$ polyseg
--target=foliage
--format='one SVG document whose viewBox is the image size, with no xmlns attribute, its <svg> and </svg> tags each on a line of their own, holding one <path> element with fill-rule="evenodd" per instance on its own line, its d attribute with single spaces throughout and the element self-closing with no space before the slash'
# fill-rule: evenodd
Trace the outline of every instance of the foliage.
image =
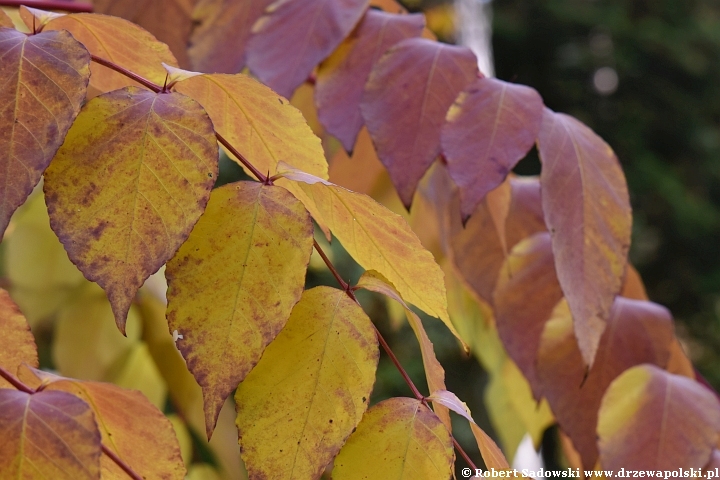
<svg viewBox="0 0 720 480">
<path fill-rule="evenodd" d="M 230 73 L 184 71 L 165 45 L 136 25 L 98 13 L 53 14 L 22 7 L 13 22 L 3 16 L 0 37 L 4 134 L 0 137 L 5 239 L 11 293 L 0 293 L 0 406 L 0 472 L 8 477 L 97 478 L 174 478 L 202 476 L 216 454 L 229 476 L 238 452 L 190 454 L 187 446 L 208 447 L 188 431 L 237 438 L 249 478 L 320 478 L 326 471 L 336 478 L 450 478 L 457 452 L 475 466 L 453 437 L 450 410 L 467 419 L 486 466 L 506 470 L 522 435 L 529 433 L 536 442 L 554 416 L 564 433 L 566 456 L 576 468 L 702 468 L 717 454 L 720 402 L 696 378 L 674 335 L 669 311 L 647 300 L 641 280 L 627 260 L 631 230 L 630 200 L 623 172 L 612 148 L 579 120 L 543 107 L 540 95 L 529 87 L 483 78 L 469 49 L 436 43 L 418 15 L 407 15 L 394 1 L 288 0 L 264 9 L 220 0 L 197 2 L 197 37 L 184 38 L 191 17 L 178 15 L 179 26 L 166 39 L 187 66 Z M 423 322 L 410 305 L 440 320 L 489 371 L 488 408 L 502 439 L 505 455 L 477 424 L 466 405 L 450 391 Z M 376 292 L 401 306 L 419 344 L 429 392 L 421 393 L 358 301 L 358 289 Z M 405 208 L 396 214 L 369 196 L 330 182 L 342 176 L 347 149 L 365 171 L 375 151 Z M 39 239 L 47 222 L 82 275 L 101 286 L 108 299 L 74 273 L 40 279 L 20 273 L 35 251 L 23 238 Z M 381 346 L 408 384 L 414 398 L 394 397 L 369 406 Z M 39 332 L 50 316 L 57 315 L 55 354 L 62 375 L 79 366 L 76 380 L 38 370 L 39 360 L 28 322 Z M 313 229 L 313 219 L 327 240 L 337 239 L 365 272 L 354 286 L 343 279 Z M 88 331 L 80 326 L 89 304 L 104 316 L 74 354 L 97 363 L 92 373 L 65 353 Z M 314 249 L 341 287 L 304 288 Z M 253 178 L 215 188 L 222 149 Z M 305 88 L 314 83 L 318 125 L 307 111 L 312 128 L 286 97 Z M 510 172 L 535 144 L 543 166 L 540 177 L 518 177 Z M 132 2 L 98 2 L 98 11 L 123 12 L 158 35 L 169 35 L 156 21 L 120 7 Z M 75 272 L 51 235 L 43 249 L 60 268 Z M 167 393 L 157 385 L 166 385 L 179 419 L 160 413 Z M 104 341 L 110 317 L 127 339 Z M 249 31 L 237 37 L 222 34 L 234 18 Z M 32 192 L 42 176 L 47 215 Z M 238 71 L 246 64 L 267 86 Z M 143 389 L 144 395 L 99 380 Z M 163 267 L 168 288 L 153 274 Z M 232 394 L 237 414 L 226 412 Z M 325 153 L 333 157 L 329 176 Z M 50 308 L 37 306 L 45 295 Z"/>
</svg>

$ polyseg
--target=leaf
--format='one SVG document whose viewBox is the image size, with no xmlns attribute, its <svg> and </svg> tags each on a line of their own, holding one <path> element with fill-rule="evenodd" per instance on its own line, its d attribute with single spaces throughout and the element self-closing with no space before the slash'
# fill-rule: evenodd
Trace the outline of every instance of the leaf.
<svg viewBox="0 0 720 480">
<path fill-rule="evenodd" d="M 27 380 L 32 375 L 45 386 L 43 392 L 67 395 L 71 394 L 76 398 L 90 406 L 95 416 L 104 444 L 143 478 L 184 479 L 185 470 L 175 432 L 169 420 L 138 391 L 124 389 L 108 383 L 84 382 L 68 379 L 32 369 L 27 369 L 22 379 Z M 104 454 L 100 460 L 103 480 L 127 480 L 127 473 Z"/>
<path fill-rule="evenodd" d="M 381 478 L 391 480 L 433 480 L 451 477 L 454 457 L 450 434 L 433 412 L 418 400 L 407 398 L 392 398 L 381 402 L 369 409 L 358 426 L 335 459 L 332 477 L 336 480 L 363 478 Z"/>
<path fill-rule="evenodd" d="M 0 289 L 0 331 L 2 335 L 0 343 L 0 367 L 4 368 L 14 375 L 19 366 L 24 362 L 37 368 L 38 362 L 37 347 L 32 333 L 25 318 L 20 310 L 10 297 L 7 291 Z M 10 383 L 0 377 L 0 388 L 11 388 Z"/>
<path fill-rule="evenodd" d="M 330 55 L 361 19 L 369 4 L 369 0 L 280 0 L 273 3 L 252 28 L 252 35 L 247 44 L 247 64 L 251 71 L 265 84 L 285 97 L 290 97 L 294 90 L 308 78 L 317 64 Z"/>
<path fill-rule="evenodd" d="M 524 85 L 514 84 L 491 78 L 478 78 L 460 93 L 447 113 L 446 122 L 442 129 L 442 149 L 446 158 L 450 175 L 460 189 L 462 218 L 466 221 L 486 194 L 501 184 L 512 169 L 532 148 L 539 132 L 543 115 L 543 102 L 537 91 Z"/>
<path fill-rule="evenodd" d="M 0 389 L 0 429 L 3 433 L 3 440 L 0 444 L 0 470 L 5 478 L 14 478 L 95 479 L 100 479 L 100 457 L 101 453 L 100 434 L 91 409 L 84 401 L 68 393 L 55 391 L 42 391 L 34 394 L 8 389 Z"/>
<path fill-rule="evenodd" d="M 183 337 L 177 344 L 194 376 L 203 389 L 206 431 L 209 440 L 224 401 L 257 363 L 266 347 L 283 328 L 303 291 L 306 272 L 313 246 L 313 226 L 309 215 L 301 203 L 282 187 L 267 186 L 254 182 L 238 182 L 214 189 L 206 210 L 188 239 L 168 264 L 166 271 L 169 286 L 167 316 L 170 330 L 177 330 Z"/>
<path fill-rule="evenodd" d="M 510 469 L 509 463 L 499 448 L 495 443 L 475 422 L 470 411 L 465 402 L 460 401 L 458 397 L 453 393 L 445 390 L 435 392 L 427 398 L 430 401 L 441 404 L 467 419 L 470 423 L 471 429 L 481 452 L 486 468 L 499 469 Z"/>
<path fill-rule="evenodd" d="M 54 19 L 65 15 L 66 14 L 41 10 L 21 5 L 18 12 L 20 17 L 27 27 L 29 31 L 39 33 L 47 23 Z"/>
<path fill-rule="evenodd" d="M 632 217 L 625 177 L 617 158 L 610 147 L 590 129 L 574 118 L 545 109 L 538 141 L 539 152 L 542 163 L 541 181 L 543 194 L 542 203 L 548 229 L 551 233 L 559 281 L 569 305 L 574 319 L 576 334 L 585 364 L 592 365 L 600 338 L 605 327 L 615 295 L 620 291 L 625 272 L 630 241 Z"/>
<path fill-rule="evenodd" d="M 536 358 L 544 325 L 551 315 L 555 306 L 563 296 L 556 277 L 550 235 L 547 231 L 532 235 L 514 246 L 501 271 L 494 293 L 495 312 L 498 332 L 509 355 L 515 362 L 527 379 L 536 398 L 540 397 L 541 390 L 535 366 Z"/>
<path fill-rule="evenodd" d="M 95 98 L 85 106 L 46 173 L 44 186 L 52 228 L 63 243 L 70 258 L 89 280 L 97 282 L 108 294 L 118 327 L 123 331 L 130 303 L 145 280 L 168 260 L 185 240 L 204 209 L 218 171 L 218 150 L 211 121 L 196 101 L 176 93 L 157 94 L 134 87 L 127 87 Z"/>
<path fill-rule="evenodd" d="M 440 151 L 440 132 L 448 110 L 457 96 L 479 74 L 475 56 L 469 49 L 428 40 L 411 38 L 402 41 L 385 53 L 375 65 L 367 82 L 361 104 L 362 115 L 377 149 L 379 157 L 386 167 L 403 203 L 409 208 L 416 188 L 421 178 Z"/>
<path fill-rule="evenodd" d="M 14 211 L 27 199 L 63 141 L 67 132 L 78 113 L 85 96 L 90 72 L 89 65 L 90 59 L 86 49 L 67 32 L 48 32 L 30 36 L 12 29 L 1 29 L 0 34 L 0 78 L 4 79 L 0 93 L 0 181 L 4 186 L 0 193 L 0 236 L 4 233 Z"/>
<path fill-rule="evenodd" d="M 596 437 L 597 418 L 603 395 L 612 381 L 628 368 L 645 363 L 652 363 L 664 369 L 668 361 L 670 346 L 674 338 L 672 319 L 669 312 L 662 306 L 649 302 L 616 297 L 606 329 L 602 336 L 595 361 L 589 371 L 585 367 L 574 333 L 572 319 L 566 300 L 561 301 L 555 308 L 552 317 L 545 325 L 537 358 L 537 371 L 543 394 L 548 400 L 563 431 L 569 435 L 576 450 L 580 453 L 584 467 L 589 469 L 595 466 L 598 456 Z"/>
<path fill-rule="evenodd" d="M 373 66 L 388 49 L 400 41 L 412 37 L 419 37 L 425 25 L 425 18 L 423 14 L 398 15 L 370 9 L 366 12 L 360 23 L 350 36 L 318 68 L 315 95 L 315 100 L 321 122 L 330 133 L 340 140 L 346 151 L 352 151 L 358 134 L 364 124 L 360 108 L 363 91 Z"/>
<path fill-rule="evenodd" d="M 446 391 L 445 371 L 435 355 L 434 348 L 424 328 L 420 319 L 407 305 L 392 284 L 380 274 L 371 270 L 363 273 L 355 286 L 384 295 L 398 302 L 404 309 L 409 323 L 420 345 L 421 354 L 428 386 L 431 395 L 438 391 Z M 447 406 L 441 403 L 433 409 L 450 433 L 453 430 Z"/>
<path fill-rule="evenodd" d="M 448 317 L 445 286 L 442 272 L 432 256 L 421 244 L 404 219 L 390 211 L 366 195 L 355 193 L 304 173 L 287 165 L 281 165 L 278 175 L 299 182 L 300 187 L 318 208 L 321 220 L 326 223 L 348 252 L 364 269 L 377 271 L 393 284 L 403 298 L 429 314 L 440 318 L 454 334 L 458 336 Z"/>
<path fill-rule="evenodd" d="M 250 478 L 269 478 L 306 479 L 319 477 L 361 419 L 373 386 L 379 353 L 376 334 L 370 319 L 343 291 L 326 287 L 317 287 L 304 293 L 283 330 L 267 348 L 261 360 L 240 385 L 235 396 L 242 457 L 247 467 Z"/>
<path fill-rule="evenodd" d="M 507 235 L 507 221 L 510 211 L 512 200 L 512 187 L 508 177 L 498 187 L 488 192 L 485 198 L 485 205 L 496 231 L 505 259 L 508 254 Z"/>
<path fill-rule="evenodd" d="M 225 0 L 198 0 L 193 12 L 194 27 L 189 40 L 188 54 L 193 69 L 205 72 L 227 73 L 232 74 L 242 71 L 246 62 L 246 48 L 253 24 L 260 18 L 265 10 L 275 0 L 257 0 L 247 1 Z"/>
<path fill-rule="evenodd" d="M 213 122 L 215 129 L 262 173 L 276 171 L 278 162 L 290 160 L 299 168 L 327 180 L 327 165 L 320 139 L 313 134 L 301 112 L 267 87 L 246 75 L 199 75 L 177 83 L 173 89 L 193 98 L 205 108 Z M 284 186 L 303 202 L 317 220 L 317 210 L 301 189 L 288 181 Z"/>
<path fill-rule="evenodd" d="M 193 27 L 192 13 L 194 6 L 198 0 L 154 0 L 150 2 L 143 0 L 93 0 L 93 8 L 96 13 L 111 15 L 124 18 L 150 32 L 160 41 L 168 45 L 182 67 L 189 67 L 189 61 L 187 55 L 187 42 Z"/>
<path fill-rule="evenodd" d="M 83 44 L 91 54 L 113 62 L 159 85 L 163 85 L 166 75 L 161 63 L 177 66 L 177 61 L 166 44 L 159 42 L 152 34 L 135 24 L 121 18 L 93 13 L 79 13 L 60 16 L 53 19 L 44 27 L 43 31 L 54 30 L 66 30 L 72 33 L 73 37 Z M 90 85 L 103 93 L 129 86 L 138 86 L 135 81 L 100 64 L 94 63 L 90 66 L 91 74 Z"/>
<path fill-rule="evenodd" d="M 14 28 L 14 25 L 12 20 L 4 11 L 0 10 L 0 27 L 9 28 Z"/>
<path fill-rule="evenodd" d="M 603 399 L 599 414 L 597 431 L 599 438 L 600 461 L 603 469 L 618 471 L 622 467 L 631 470 L 668 470 L 680 468 L 700 468 L 707 464 L 718 439 L 720 427 L 720 405 L 715 395 L 708 389 L 693 380 L 668 373 L 653 365 L 640 365 L 627 370 L 612 382 Z"/>
</svg>

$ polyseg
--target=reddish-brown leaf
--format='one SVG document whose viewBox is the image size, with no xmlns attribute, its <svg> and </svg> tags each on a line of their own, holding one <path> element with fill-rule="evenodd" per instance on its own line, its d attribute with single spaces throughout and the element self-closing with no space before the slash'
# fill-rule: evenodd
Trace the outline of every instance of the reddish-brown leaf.
<svg viewBox="0 0 720 480">
<path fill-rule="evenodd" d="M 188 51 L 192 69 L 203 72 L 232 73 L 238 73 L 245 67 L 247 43 L 250 37 L 252 26 L 260 17 L 273 0 L 198 0 L 193 13 L 193 19 L 196 23 L 191 34 Z"/>
<path fill-rule="evenodd" d="M 408 38 L 420 36 L 425 25 L 425 18 L 423 14 L 403 15 L 391 14 L 375 10 L 368 10 L 361 22 L 353 32 L 327 60 L 321 64 L 317 74 L 315 97 L 319 118 L 327 131 L 339 139 L 347 151 L 352 151 L 358 134 L 363 125 L 360 103 L 366 82 L 374 65 L 383 53 L 400 41 Z"/>
<path fill-rule="evenodd" d="M 14 25 L 12 20 L 4 11 L 0 10 L 0 27 L 10 28 L 14 28 Z"/>
<path fill-rule="evenodd" d="M 161 41 L 168 45 L 182 67 L 190 67 L 187 52 L 187 44 L 193 25 L 192 11 L 197 0 L 93 0 L 94 12 L 122 17 L 146 29 Z"/>
<path fill-rule="evenodd" d="M 25 318 L 6 290 L 0 288 L 0 331 L 2 335 L 0 339 L 0 366 L 14 374 L 21 363 L 26 363 L 37 368 L 38 362 L 37 349 L 33 335 Z M 0 388 L 10 388 L 10 383 L 0 377 Z"/>
<path fill-rule="evenodd" d="M 488 192 L 500 185 L 510 171 L 527 153 L 535 143 L 543 116 L 543 102 L 538 92 L 527 86 L 509 83 L 491 78 L 479 78 L 459 94 L 454 104 L 447 113 L 446 122 L 442 130 L 442 149 L 448 163 L 448 168 L 451 176 L 460 189 L 462 218 L 466 221 Z"/>
<path fill-rule="evenodd" d="M 440 151 L 440 133 L 447 111 L 459 93 L 478 76 L 478 68 L 474 54 L 468 48 L 448 45 L 433 41 L 413 38 L 404 40 L 393 47 L 375 64 L 366 85 L 361 105 L 362 115 L 377 148 L 380 159 L 386 167 L 403 203 L 409 208 L 416 188 L 421 178 Z"/>
<path fill-rule="evenodd" d="M 543 394 L 547 399 L 561 427 L 570 437 L 576 450 L 580 453 L 585 468 L 594 468 L 598 455 L 596 439 L 597 416 L 603 395 L 612 381 L 628 368 L 644 363 L 650 363 L 663 367 L 668 363 L 670 345 L 674 338 L 672 319 L 667 309 L 654 303 L 617 297 L 614 303 L 608 325 L 602 337 L 595 361 L 588 372 L 584 365 L 574 332 L 572 319 L 566 301 L 562 300 L 554 310 L 552 318 L 545 324 L 537 359 L 537 372 Z"/>
<path fill-rule="evenodd" d="M 546 110 L 538 140 L 539 151 L 542 164 L 541 182 L 543 195 L 542 202 L 547 226 L 551 233 L 559 280 L 574 318 L 576 334 L 585 363 L 591 366 L 615 296 L 620 290 L 625 272 L 630 241 L 632 217 L 626 181 L 618 160 L 610 147 L 588 127 L 572 117 Z"/>
<path fill-rule="evenodd" d="M 550 234 L 545 231 L 528 237 L 514 246 L 501 270 L 494 293 L 495 315 L 499 334 L 508 353 L 526 377 L 536 398 L 540 398 L 541 390 L 535 364 L 543 327 L 551 315 L 555 306 L 563 296 L 556 276 Z"/>
<path fill-rule="evenodd" d="M 41 478 L 71 480 L 100 479 L 101 436 L 92 411 L 84 401 L 66 392 L 44 391 L 32 394 L 9 389 L 0 389 L 0 431 L 2 435 L 0 442 L 0 470 L 2 478 L 25 479 Z"/>
<path fill-rule="evenodd" d="M 599 413 L 597 433 L 599 438 L 600 462 L 603 469 L 618 471 L 621 467 L 630 470 L 671 470 L 679 468 L 701 468 L 707 464 L 717 443 L 720 429 L 720 405 L 714 393 L 700 384 L 683 376 L 673 375 L 653 365 L 644 364 L 627 370 L 612 382 L 603 399 Z"/>
<path fill-rule="evenodd" d="M 308 78 L 317 64 L 329 56 L 358 23 L 369 4 L 369 0 L 277 0 L 266 12 L 252 28 L 252 35 L 247 46 L 247 64 L 252 72 L 264 83 L 285 97 L 290 98 L 294 90 Z"/>
<path fill-rule="evenodd" d="M 86 49 L 67 32 L 47 32 L 36 35 L 29 35 L 10 29 L 1 29 L 0 34 L 0 77 L 3 83 L 0 92 L 0 181 L 0 237 L 5 230 L 12 214 L 28 197 L 63 141 L 85 98 L 90 72 L 90 57 Z"/>
</svg>

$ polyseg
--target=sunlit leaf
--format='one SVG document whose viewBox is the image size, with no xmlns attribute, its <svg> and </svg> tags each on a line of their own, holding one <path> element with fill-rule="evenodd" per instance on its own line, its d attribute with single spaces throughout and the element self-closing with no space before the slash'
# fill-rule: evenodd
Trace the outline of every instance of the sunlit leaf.
<svg viewBox="0 0 720 480">
<path fill-rule="evenodd" d="M 418 400 L 407 398 L 391 398 L 380 403 L 369 409 L 355 431 L 345 444 L 334 462 L 333 479 L 339 480 L 363 478 L 373 479 L 380 478 L 391 480 L 433 480 L 450 478 L 454 456 L 451 438 L 447 430 L 435 414 Z"/>
<path fill-rule="evenodd" d="M 427 398 L 435 404 L 438 403 L 466 418 L 470 423 L 471 429 L 482 454 L 483 460 L 487 468 L 502 469 L 509 469 L 510 467 L 507 460 L 500 449 L 490 437 L 476 424 L 466 403 L 461 401 L 455 394 L 446 390 L 441 390 L 434 393 Z"/>
<path fill-rule="evenodd" d="M 310 216 L 301 203 L 283 188 L 252 182 L 238 182 L 214 189 L 205 212 L 187 240 L 168 264 L 166 271 L 169 286 L 167 316 L 170 330 L 176 330 L 182 337 L 177 344 L 204 393 L 207 436 L 211 436 L 219 412 L 225 400 L 258 361 L 266 347 L 284 326 L 303 291 L 306 271 L 313 245 L 313 228 Z"/>
<path fill-rule="evenodd" d="M 254 26 L 247 47 L 247 64 L 252 72 L 264 83 L 285 97 L 289 97 L 295 89 L 307 79 L 317 64 L 331 54 L 361 19 L 369 4 L 369 0 L 279 0 L 272 4 Z"/>
<path fill-rule="evenodd" d="M 253 24 L 260 18 L 266 7 L 273 3 L 273 0 L 256 0 L 248 1 L 226 0 L 198 0 L 193 12 L 193 20 L 197 23 L 194 27 L 189 41 L 188 54 L 193 69 L 205 72 L 230 73 L 238 73 L 245 67 L 246 57 L 246 48 Z"/>
<path fill-rule="evenodd" d="M 360 110 L 360 105 L 365 85 L 374 64 L 388 49 L 400 41 L 412 37 L 419 37 L 425 24 L 424 16 L 420 14 L 404 15 L 391 14 L 376 10 L 368 10 L 358 26 L 353 32 L 328 59 L 321 64 L 317 74 L 315 97 L 320 120 L 328 131 L 342 142 L 345 150 L 352 151 L 358 133 L 364 124 Z"/>
<path fill-rule="evenodd" d="M 663 368 L 668 362 L 670 345 L 674 337 L 672 319 L 668 311 L 659 305 L 646 301 L 633 300 L 617 297 L 614 304 L 593 365 L 587 372 L 574 333 L 572 318 L 566 300 L 561 301 L 555 309 L 551 318 L 545 325 L 537 358 L 537 371 L 543 394 L 548 400 L 562 429 L 569 435 L 575 448 L 582 457 L 584 468 L 594 468 L 598 455 L 596 440 L 597 415 L 604 393 L 612 381 L 628 368 L 645 363 L 651 363 Z"/>
<path fill-rule="evenodd" d="M 14 375 L 21 363 L 26 363 L 37 368 L 38 362 L 37 349 L 34 338 L 26 320 L 22 313 L 10 297 L 7 291 L 0 289 L 0 331 L 2 335 L 0 339 L 0 366 Z M 9 388 L 10 384 L 4 379 L 0 377 L 0 388 Z"/>
<path fill-rule="evenodd" d="M 449 173 L 460 190 L 462 215 L 464 220 L 469 217 L 488 192 L 500 185 L 507 175 L 535 144 L 543 116 L 543 102 L 538 92 L 527 86 L 509 83 L 491 78 L 479 78 L 460 93 L 447 114 L 446 122 L 442 130 L 442 150 L 447 160 Z"/>
<path fill-rule="evenodd" d="M 26 369 L 23 379 L 29 383 L 32 375 L 46 387 L 43 393 L 69 393 L 87 403 L 94 413 L 104 444 L 137 473 L 145 478 L 180 479 L 184 478 L 185 470 L 180 451 L 179 445 L 170 421 L 138 391 L 124 389 L 108 383 L 86 382 L 63 378 L 33 369 Z M 101 459 L 102 478 L 110 480 L 125 480 L 128 474 L 104 454 Z"/>
<path fill-rule="evenodd" d="M 291 180 L 298 181 L 299 185 L 318 208 L 322 219 L 354 259 L 366 270 L 375 270 L 389 280 L 404 299 L 426 312 L 443 320 L 458 338 L 447 314 L 447 302 L 443 274 L 430 253 L 424 249 L 404 219 L 390 211 L 366 195 L 355 193 L 283 164 L 280 174 Z"/>
<path fill-rule="evenodd" d="M 261 360 L 240 385 L 235 396 L 238 414 L 237 419 L 242 455 L 251 478 L 272 478 L 301 479 L 318 478 L 357 425 L 366 409 L 374 380 L 379 353 L 376 335 L 370 320 L 360 307 L 342 291 L 325 287 L 317 287 L 304 293 L 283 330 L 267 348 Z"/>
<path fill-rule="evenodd" d="M 166 75 L 161 63 L 177 66 L 177 61 L 166 45 L 157 40 L 152 34 L 135 24 L 121 18 L 105 15 L 84 13 L 59 16 L 53 19 L 44 27 L 43 31 L 54 30 L 67 30 L 93 54 L 103 59 L 111 61 L 162 86 Z M 102 93 L 132 85 L 138 86 L 136 82 L 121 74 L 94 62 L 90 67 L 91 73 L 90 85 Z"/>
<path fill-rule="evenodd" d="M 186 53 L 188 40 L 193 27 L 193 20 L 192 16 L 194 5 L 199 0 L 153 0 L 149 2 L 145 0 L 93 0 L 93 8 L 96 13 L 111 15 L 124 18 L 142 27 L 150 32 L 159 40 L 167 44 L 179 61 L 180 66 L 189 67 L 189 61 Z"/>
<path fill-rule="evenodd" d="M 401 305 L 405 311 L 409 323 L 419 343 L 427 382 L 430 394 L 446 390 L 444 369 L 437 359 L 433 345 L 428 336 L 419 317 L 409 308 L 392 284 L 378 273 L 372 270 L 364 272 L 355 286 L 379 293 L 393 299 Z M 450 433 L 452 429 L 449 413 L 445 405 L 441 403 L 433 409 Z"/>
<path fill-rule="evenodd" d="M 533 235 L 515 245 L 502 268 L 494 294 L 495 312 L 498 332 L 508 353 L 528 380 L 535 396 L 539 399 L 541 390 L 537 376 L 535 363 L 541 336 L 545 323 L 550 317 L 553 309 L 563 296 L 556 277 L 550 234 L 545 231 Z"/>
<path fill-rule="evenodd" d="M 612 382 L 603 399 L 599 414 L 597 431 L 599 439 L 600 462 L 603 469 L 618 470 L 623 467 L 630 470 L 670 470 L 680 468 L 700 468 L 707 464 L 714 448 L 717 444 L 720 427 L 720 405 L 714 393 L 694 380 L 668 373 L 653 365 L 640 365 L 627 370 Z"/>
<path fill-rule="evenodd" d="M 12 19 L 2 10 L 0 10 L 0 27 L 9 28 L 14 28 L 14 25 Z"/>
<path fill-rule="evenodd" d="M 411 38 L 402 41 L 389 50 L 374 66 L 366 86 L 361 105 L 362 115 L 377 148 L 380 159 L 386 167 L 403 203 L 409 207 L 419 181 L 440 151 L 440 132 L 448 110 L 457 96 L 478 74 L 476 58 L 469 49 L 428 40 Z"/>
<path fill-rule="evenodd" d="M 543 165 L 541 175 L 543 209 L 548 228 L 552 235 L 552 242 L 557 266 L 558 278 L 573 315 L 576 333 L 585 363 L 591 366 L 615 296 L 620 290 L 625 272 L 630 241 L 632 217 L 626 181 L 618 160 L 610 147 L 588 127 L 572 117 L 546 110 L 538 140 L 539 153 Z"/>
<path fill-rule="evenodd" d="M 4 478 L 45 478 L 75 480 L 100 478 L 101 437 L 91 409 L 84 401 L 66 392 L 44 391 L 32 394 L 9 389 L 0 389 L 0 430 L 2 437 L 0 444 L 0 471 Z"/>
<path fill-rule="evenodd" d="M 145 280 L 170 258 L 187 237 L 204 208 L 217 175 L 217 144 L 210 119 L 194 100 L 176 93 L 159 94 L 133 87 L 127 87 L 97 97 L 86 104 L 46 173 L 44 186 L 52 227 L 64 245 L 70 258 L 89 280 L 96 281 L 108 294 L 118 327 L 123 331 L 127 312 L 136 293 Z"/>
<path fill-rule="evenodd" d="M 0 89 L 0 170 L 0 181 L 4 186 L 0 192 L 0 236 L 4 232 L 13 213 L 28 197 L 63 141 L 85 98 L 90 72 L 89 66 L 90 58 L 84 47 L 67 32 L 48 32 L 30 36 L 12 29 L 0 29 L 0 76 L 3 80 Z"/>
</svg>

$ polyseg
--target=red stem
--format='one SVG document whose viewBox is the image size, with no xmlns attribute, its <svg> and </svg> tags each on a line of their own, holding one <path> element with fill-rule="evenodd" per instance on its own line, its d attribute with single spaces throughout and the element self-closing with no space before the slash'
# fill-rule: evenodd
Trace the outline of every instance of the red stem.
<svg viewBox="0 0 720 480">
<path fill-rule="evenodd" d="M 113 452 L 104 444 L 101 443 L 102 452 L 104 453 L 115 463 L 132 478 L 135 480 L 143 480 L 143 477 L 134 472 L 130 466 L 128 465 Z M 2 367 L 0 365 L 0 376 L 13 385 L 16 389 L 32 395 L 38 392 L 38 390 L 32 388 L 27 385 Z"/>
<path fill-rule="evenodd" d="M 91 13 L 93 10 L 93 6 L 89 3 L 77 3 L 67 0 L 2 0 L 1 5 L 4 6 L 16 7 L 23 6 L 44 10 L 60 10 L 73 13 Z"/>
<path fill-rule="evenodd" d="M 91 60 L 113 70 L 135 81 L 158 94 L 162 91 L 162 87 L 149 80 L 126 69 L 110 61 L 91 54 Z"/>
<path fill-rule="evenodd" d="M 267 176 L 263 174 L 258 170 L 234 147 L 226 140 L 223 136 L 216 132 L 215 134 L 219 142 L 229 151 L 247 168 L 248 168 L 259 181 L 265 184 L 271 184 L 271 182 Z"/>
</svg>

